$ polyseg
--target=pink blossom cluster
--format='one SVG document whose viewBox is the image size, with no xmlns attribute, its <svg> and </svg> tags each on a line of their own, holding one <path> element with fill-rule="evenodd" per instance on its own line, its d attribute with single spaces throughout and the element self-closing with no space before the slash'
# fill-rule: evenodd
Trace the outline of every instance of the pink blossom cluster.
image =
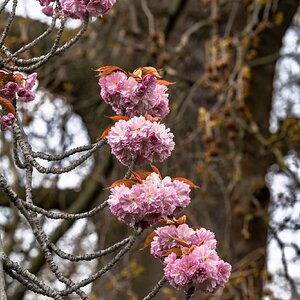
<svg viewBox="0 0 300 300">
<path fill-rule="evenodd" d="M 148 114 L 154 117 L 164 118 L 169 112 L 169 106 L 167 90 L 167 86 L 158 83 L 156 78 L 153 75 L 149 74 L 143 77 L 141 81 L 137 81 L 134 77 L 128 75 L 121 71 L 117 71 L 111 73 L 108 75 L 99 79 L 99 85 L 101 88 L 101 95 L 104 101 L 111 106 L 114 111 L 118 114 L 122 114 L 130 117 Z"/>
<path fill-rule="evenodd" d="M 0 90 L 0 96 L 8 100 L 12 101 L 17 98 L 17 99 L 21 101 L 28 102 L 32 101 L 35 99 L 35 95 L 32 91 L 33 88 L 36 82 L 37 77 L 37 73 L 32 73 L 32 74 L 28 76 L 25 80 L 25 84 L 23 83 L 18 82 L 14 81 L 14 79 L 5 84 Z"/>
<path fill-rule="evenodd" d="M 211 231 L 202 228 L 194 230 L 186 224 L 182 224 L 178 226 L 172 225 L 159 228 L 155 231 L 156 235 L 151 244 L 151 253 L 156 257 L 160 258 L 165 266 L 164 271 L 166 277 L 172 286 L 178 289 L 187 291 L 193 287 L 207 293 L 214 293 L 220 288 L 224 287 L 229 278 L 231 271 L 231 265 L 220 259 L 216 251 L 216 241 L 214 235 Z M 182 249 L 182 254 L 178 255 L 178 249 Z M 176 248 L 176 252 L 171 250 Z"/>
<path fill-rule="evenodd" d="M 38 74 L 34 73 L 30 75 L 25 79 L 23 78 L 21 74 L 13 74 L 7 83 L 0 87 L 0 97 L 5 99 L 11 106 L 14 106 L 13 102 L 16 100 L 20 101 L 29 102 L 35 99 L 35 94 L 32 90 L 36 82 L 37 76 Z M 9 126 L 15 121 L 15 117 L 13 113 L 9 113 L 2 116 L 0 122 L 1 126 L 1 130 L 5 130 Z M 6 74 L 2 76 L 9 76 L 9 74 Z M 19 75 L 21 76 L 14 76 Z"/>
<path fill-rule="evenodd" d="M 134 117 L 128 120 L 120 120 L 112 127 L 108 133 L 107 138 L 108 144 L 111 146 L 112 152 L 121 163 L 128 166 L 133 160 L 137 164 L 141 164 L 145 162 L 162 161 L 171 155 L 171 153 L 174 148 L 175 144 L 173 140 L 173 135 L 168 128 L 158 122 L 152 122 L 146 119 L 142 116 L 138 117 Z"/>
<path fill-rule="evenodd" d="M 112 8 L 116 1 L 117 0 L 89 0 L 87 4 L 85 4 L 86 0 L 61 0 L 61 6 L 65 17 L 75 19 L 84 19 L 86 12 L 88 12 L 90 17 L 102 17 Z M 54 12 L 53 6 L 56 0 L 38 0 L 43 7 L 42 11 L 45 15 L 49 16 L 53 16 Z"/>
<path fill-rule="evenodd" d="M 147 178 L 140 183 L 134 184 L 131 188 L 127 187 L 123 184 L 115 187 L 111 189 L 111 193 L 108 200 L 109 207 L 112 213 L 121 221 L 129 225 L 140 224 L 138 225 L 145 226 L 152 225 L 160 220 L 160 218 L 169 216 L 179 212 L 186 207 L 190 203 L 190 199 L 189 195 L 190 189 L 189 185 L 181 181 L 177 180 L 172 181 L 170 177 L 166 177 L 162 180 L 157 173 L 151 173 Z"/>
<path fill-rule="evenodd" d="M 11 125 L 12 125 L 16 118 L 15 117 L 12 113 L 9 113 L 1 117 L 0 124 L 1 122 L 1 129 L 2 131 L 6 130 L 7 127 Z"/>
<path fill-rule="evenodd" d="M 191 228 L 186 224 L 182 224 L 178 226 L 173 225 L 161 227 L 155 231 L 157 235 L 154 238 L 151 244 L 151 254 L 159 258 L 161 257 L 171 249 L 181 247 L 181 245 L 178 240 L 185 242 L 188 246 L 204 244 L 208 246 L 212 249 L 216 248 L 217 241 L 216 241 L 214 233 L 204 228 L 197 229 L 195 230 Z"/>
</svg>

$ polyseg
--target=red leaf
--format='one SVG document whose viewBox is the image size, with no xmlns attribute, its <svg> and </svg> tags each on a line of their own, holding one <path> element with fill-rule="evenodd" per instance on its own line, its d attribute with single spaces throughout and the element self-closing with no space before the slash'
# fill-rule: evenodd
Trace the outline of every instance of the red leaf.
<svg viewBox="0 0 300 300">
<path fill-rule="evenodd" d="M 130 178 L 132 180 L 136 180 L 138 175 L 139 179 L 140 180 L 144 180 L 152 173 L 150 172 L 141 171 L 139 172 L 132 172 L 132 174 Z M 134 175 L 135 174 L 137 175 Z"/>
<path fill-rule="evenodd" d="M 14 115 L 15 115 L 15 109 L 12 103 L 10 103 L 12 102 L 4 98 L 0 97 L 0 105 L 7 109 L 8 111 Z"/>
<path fill-rule="evenodd" d="M 176 225 L 176 222 L 170 219 L 165 218 L 161 218 L 159 221 L 160 223 L 168 225 Z"/>
<path fill-rule="evenodd" d="M 150 245 L 154 238 L 154 237 L 158 235 L 154 230 L 153 232 L 152 232 L 147 236 L 143 246 L 141 249 L 138 250 L 142 250 L 144 249 Z"/>
<path fill-rule="evenodd" d="M 167 86 L 176 84 L 176 82 L 171 82 L 164 80 L 157 80 L 157 82 L 158 84 Z"/>
<path fill-rule="evenodd" d="M 190 245 L 183 240 L 175 237 L 170 236 L 173 238 L 171 239 L 173 239 L 178 243 L 184 247 L 190 247 Z"/>
<path fill-rule="evenodd" d="M 198 226 L 195 226 L 191 227 L 194 231 L 200 229 L 202 227 Z"/>
<path fill-rule="evenodd" d="M 159 222 L 162 224 L 167 224 L 167 221 L 169 220 L 162 218 L 160 218 Z"/>
<path fill-rule="evenodd" d="M 196 245 L 192 245 L 192 246 L 187 249 L 188 250 L 184 249 L 183 251 L 183 254 L 186 255 L 190 254 L 197 246 Z"/>
<path fill-rule="evenodd" d="M 135 69 L 131 75 L 135 78 L 140 80 L 144 78 L 143 77 L 149 74 L 157 78 L 160 78 L 160 76 L 158 72 L 154 67 L 146 66 L 147 67 L 142 67 Z"/>
<path fill-rule="evenodd" d="M 112 185 L 106 188 L 107 189 L 111 189 L 117 186 L 119 186 L 123 184 L 127 187 L 130 188 L 136 183 L 132 180 L 125 179 L 121 179 L 116 181 L 112 184 Z"/>
<path fill-rule="evenodd" d="M 125 116 L 105 116 L 108 118 L 116 122 L 120 120 L 124 120 L 128 121 L 129 119 L 129 117 Z"/>
<path fill-rule="evenodd" d="M 171 254 L 171 253 L 175 253 L 177 257 L 178 257 L 182 256 L 183 252 L 183 248 L 171 248 L 171 249 L 164 253 L 162 256 L 165 257 Z"/>
<path fill-rule="evenodd" d="M 138 174 L 141 179 L 144 180 L 151 174 L 151 172 L 141 171 L 140 172 L 136 172 L 134 173 Z"/>
<path fill-rule="evenodd" d="M 142 179 L 138 172 L 132 172 L 131 178 L 132 176 L 133 178 L 131 179 L 135 179 L 140 183 L 142 183 Z"/>
<path fill-rule="evenodd" d="M 178 218 L 177 222 L 179 225 L 187 223 L 186 222 L 186 215 L 181 216 L 180 218 Z"/>
<path fill-rule="evenodd" d="M 20 86 L 22 86 L 24 83 L 24 77 L 23 75 L 19 73 L 15 73 L 13 76 L 15 80 L 16 83 Z"/>
<path fill-rule="evenodd" d="M 200 241 L 197 245 L 197 246 L 201 246 L 204 242 L 203 240 L 201 243 Z"/>
<path fill-rule="evenodd" d="M 110 126 L 108 127 L 104 130 L 102 134 L 97 140 L 98 141 L 105 137 L 105 135 L 106 137 L 113 126 Z"/>
<path fill-rule="evenodd" d="M 172 182 L 176 180 L 181 181 L 187 184 L 192 188 L 200 188 L 200 187 L 196 185 L 191 181 L 185 178 L 179 177 L 177 178 L 172 178 Z"/>
<path fill-rule="evenodd" d="M 141 68 L 143 75 L 144 76 L 149 74 L 157 78 L 160 78 L 161 77 L 158 72 L 156 68 L 149 66 L 145 66 L 147 67 L 143 67 Z"/>
<path fill-rule="evenodd" d="M 98 76 L 105 76 L 109 75 L 114 72 L 119 71 L 120 71 L 126 74 L 127 76 L 127 72 L 120 68 L 121 67 L 113 66 L 105 66 L 101 67 L 95 70 L 99 72 Z"/>
<path fill-rule="evenodd" d="M 144 117 L 145 119 L 150 121 L 151 122 L 156 122 L 160 121 L 160 118 L 156 117 L 152 117 L 151 115 L 147 114 L 145 114 Z"/>
<path fill-rule="evenodd" d="M 159 178 L 162 179 L 161 173 L 160 172 L 158 168 L 151 164 L 150 165 L 151 167 L 154 172 L 159 175 Z"/>
<path fill-rule="evenodd" d="M 6 83 L 10 82 L 14 82 L 21 86 L 24 84 L 24 76 L 20 73 L 14 73 L 8 70 L 4 69 L 2 70 L 0 70 L 0 88 L 2 88 Z"/>
</svg>

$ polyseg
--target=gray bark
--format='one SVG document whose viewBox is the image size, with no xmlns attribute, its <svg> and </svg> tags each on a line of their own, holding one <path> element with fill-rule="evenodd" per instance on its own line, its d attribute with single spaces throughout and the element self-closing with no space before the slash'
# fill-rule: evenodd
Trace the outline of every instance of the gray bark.
<svg viewBox="0 0 300 300">
<path fill-rule="evenodd" d="M 3 268 L 2 258 L 3 250 L 2 238 L 0 234 L 0 299 L 3 300 L 7 300 L 6 290 L 5 283 L 5 276 Z"/>
</svg>

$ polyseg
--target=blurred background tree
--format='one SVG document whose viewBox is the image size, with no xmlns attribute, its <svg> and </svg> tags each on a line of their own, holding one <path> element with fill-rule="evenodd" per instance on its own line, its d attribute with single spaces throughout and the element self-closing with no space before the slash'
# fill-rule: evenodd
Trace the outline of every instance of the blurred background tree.
<svg viewBox="0 0 300 300">
<path fill-rule="evenodd" d="M 281 299 L 299 299 L 299 278 L 291 270 L 299 262 L 300 248 L 299 235 L 291 234 L 299 229 L 299 158 L 300 134 L 299 111 L 299 80 L 300 76 L 298 43 L 300 26 L 298 12 L 299 0 L 164 0 L 158 1 L 136 0 L 124 0 L 118 2 L 110 15 L 92 24 L 79 43 L 38 70 L 40 100 L 28 109 L 23 108 L 25 128 L 37 149 L 58 152 L 83 143 L 96 140 L 109 122 L 102 115 L 111 115 L 112 111 L 101 100 L 94 70 L 103 65 L 116 65 L 128 70 L 147 65 L 155 66 L 167 80 L 177 82 L 170 89 L 171 113 L 165 121 L 176 136 L 176 148 L 171 158 L 160 167 L 163 175 L 185 176 L 197 183 L 201 188 L 193 193 L 192 204 L 186 212 L 191 225 L 200 225 L 216 232 L 219 254 L 233 265 L 233 272 L 229 283 L 223 292 L 214 296 L 196 295 L 195 299 Z M 121 176 L 125 170 L 107 153 L 95 154 L 93 161 L 66 177 L 44 176 L 36 181 L 34 193 L 39 205 L 47 209 L 57 208 L 78 213 L 92 207 L 101 199 L 106 199 L 108 193 L 102 189 Z M 106 277 L 95 282 L 91 288 L 93 299 L 141 299 L 162 276 L 162 265 L 151 257 L 148 250 L 138 251 L 142 244 L 142 238 L 140 244 L 124 258 L 123 264 L 110 271 Z M 77 253 L 90 247 L 102 248 L 124 236 L 127 229 L 107 213 L 84 222 L 65 221 L 52 231 L 52 240 Z M 53 281 L 44 267 L 44 259 L 38 252 L 34 241 L 24 237 L 26 227 L 13 208 L 7 209 L 8 202 L 1 193 L 3 216 L 5 252 L 27 261 L 30 270 Z M 46 26 L 37 21 L 20 17 L 15 24 L 9 41 L 12 47 L 18 47 L 40 33 Z M 3 169 L 9 170 L 16 189 L 20 180 L 9 158 L 9 143 L 2 133 L 1 161 Z M 268 271 L 267 262 L 268 249 L 276 252 L 279 248 L 282 266 L 277 275 Z M 281 51 L 284 36 L 289 28 L 293 31 L 290 39 L 296 39 L 295 51 Z M 97 268 L 96 262 L 70 269 L 66 264 L 66 272 L 72 276 L 79 276 L 84 270 Z M 23 287 L 10 283 L 10 299 L 23 299 L 26 291 Z M 166 286 L 156 299 L 182 299 L 173 289 Z M 49 47 L 51 36 L 31 51 L 25 52 L 24 56 L 38 55 Z M 288 57 L 293 67 L 285 71 L 281 62 Z M 27 292 L 27 299 L 41 299 Z M 63 37 L 74 34 L 72 28 Z M 282 180 L 275 180 L 276 174 L 280 174 Z M 100 267 L 106 260 L 99 259 Z M 282 293 L 275 289 L 279 285 Z M 287 230 L 290 238 L 285 239 Z M 274 242 L 274 247 L 267 246 Z M 278 61 L 277 74 L 275 68 Z"/>
</svg>

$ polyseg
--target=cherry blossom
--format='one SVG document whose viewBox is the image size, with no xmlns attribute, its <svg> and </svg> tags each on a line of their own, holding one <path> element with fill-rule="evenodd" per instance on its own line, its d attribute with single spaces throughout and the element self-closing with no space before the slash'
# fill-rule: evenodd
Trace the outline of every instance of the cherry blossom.
<svg viewBox="0 0 300 300">
<path fill-rule="evenodd" d="M 90 17 L 103 17 L 113 6 L 116 2 L 116 0 L 90 0 L 86 5 L 85 0 L 61 0 L 61 7 L 65 17 L 73 19 L 84 19 L 87 11 Z M 53 16 L 54 11 L 53 6 L 55 4 L 55 0 L 38 0 L 43 7 L 42 11 L 45 15 L 49 16 Z"/>
<path fill-rule="evenodd" d="M 121 163 L 125 165 L 130 165 L 134 160 L 138 166 L 138 164 L 147 163 L 155 161 L 163 161 L 170 156 L 175 144 L 173 140 L 173 135 L 168 128 L 158 122 L 152 122 L 146 119 L 142 116 L 127 120 L 120 120 L 112 127 L 107 136 L 108 143 L 111 147 L 112 152 Z"/>
<path fill-rule="evenodd" d="M 137 81 L 134 77 L 126 75 L 124 72 L 117 71 L 99 79 L 99 85 L 101 88 L 101 95 L 104 101 L 111 106 L 114 111 L 118 114 L 123 114 L 127 116 L 132 117 L 147 114 L 151 115 L 154 117 L 164 118 L 169 112 L 169 104 L 167 90 L 168 90 L 167 86 L 160 84 L 156 77 L 150 74 L 145 75 L 141 80 Z"/>
<path fill-rule="evenodd" d="M 146 226 L 151 225 L 159 221 L 160 218 L 172 215 L 176 211 L 180 211 L 190 203 L 189 192 L 190 194 L 190 188 L 188 184 L 182 183 L 186 187 L 181 186 L 180 194 L 178 191 L 178 186 L 176 182 L 171 182 L 170 177 L 165 177 L 164 179 L 160 179 L 159 175 L 153 172 L 144 180 L 140 183 L 135 184 L 130 188 L 122 184 L 111 189 L 111 193 L 108 200 L 109 207 L 112 213 L 120 220 L 130 225 L 139 224 Z"/>
</svg>

